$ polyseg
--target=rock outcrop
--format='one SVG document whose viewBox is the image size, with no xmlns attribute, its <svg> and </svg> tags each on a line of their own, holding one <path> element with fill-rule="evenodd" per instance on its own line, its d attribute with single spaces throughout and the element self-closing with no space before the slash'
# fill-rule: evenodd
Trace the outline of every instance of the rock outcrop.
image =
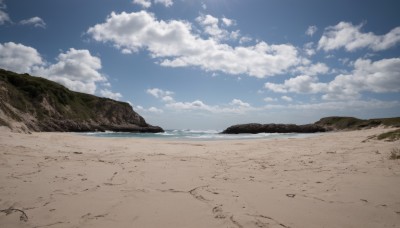
<svg viewBox="0 0 400 228">
<path fill-rule="evenodd" d="M 106 98 L 102 98 L 87 94 L 71 91 L 61 85 L 51 81 L 38 77 L 31 76 L 27 74 L 18 74 L 0 69 L 0 125 L 6 126 L 16 131 L 79 132 L 102 131 L 143 132 L 163 132 L 162 128 L 150 125 L 145 121 L 143 117 L 136 113 L 128 103 L 116 101 Z"/>
<path fill-rule="evenodd" d="M 330 131 L 345 130 L 355 130 L 375 127 L 379 126 L 392 127 L 400 128 L 400 117 L 388 118 L 371 119 L 365 120 L 359 119 L 352 117 L 326 117 L 321 119 L 313 124 L 300 125 L 290 124 L 261 124 L 255 123 L 235 125 L 232 126 L 223 131 L 222 134 L 236 134 L 247 133 L 251 134 L 264 133 L 313 133 Z"/>
<path fill-rule="evenodd" d="M 325 132 L 326 130 L 325 128 L 314 124 L 301 125 L 289 124 L 265 124 L 249 123 L 251 124 L 246 124 L 234 125 L 228 128 L 221 133 L 224 134 L 236 134 L 247 133 L 251 134 L 264 133 L 308 133 Z"/>
</svg>

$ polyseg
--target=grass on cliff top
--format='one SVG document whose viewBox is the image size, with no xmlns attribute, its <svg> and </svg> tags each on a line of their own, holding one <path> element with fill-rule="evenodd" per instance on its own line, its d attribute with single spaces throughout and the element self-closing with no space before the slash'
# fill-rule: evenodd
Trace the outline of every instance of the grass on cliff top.
<svg viewBox="0 0 400 228">
<path fill-rule="evenodd" d="M 391 141 L 395 141 L 400 140 L 400 129 L 398 129 L 396 130 L 391 131 L 384 133 L 383 133 L 377 136 L 377 139 L 380 140 Z"/>
<path fill-rule="evenodd" d="M 365 128 L 378 127 L 376 126 L 382 125 L 390 127 L 400 127 L 400 117 L 390 118 L 383 118 L 364 120 L 352 117 L 325 117 L 327 118 L 323 118 L 319 121 L 315 123 L 318 124 L 330 127 L 340 130 L 348 129 L 353 130 Z"/>
<path fill-rule="evenodd" d="M 14 107 L 23 112 L 31 113 L 36 116 L 39 120 L 47 118 L 52 114 L 45 109 L 43 109 L 41 104 L 45 98 L 50 105 L 54 109 L 65 118 L 80 120 L 96 119 L 96 115 L 95 110 L 100 109 L 102 104 L 106 101 L 121 103 L 107 98 L 102 98 L 87 94 L 71 91 L 65 87 L 59 84 L 40 77 L 31 76 L 28 74 L 20 74 L 0 69 L 0 83 L 7 88 L 7 92 L 0 91 L 0 98 L 4 99 L 9 96 L 11 99 L 7 101 Z M 12 117 L 12 113 L 9 113 Z"/>
</svg>

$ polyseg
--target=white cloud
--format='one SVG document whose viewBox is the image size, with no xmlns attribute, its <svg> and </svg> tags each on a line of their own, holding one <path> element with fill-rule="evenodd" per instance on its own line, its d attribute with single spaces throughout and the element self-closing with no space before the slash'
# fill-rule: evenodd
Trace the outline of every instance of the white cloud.
<svg viewBox="0 0 400 228">
<path fill-rule="evenodd" d="M 239 99 L 233 99 L 231 103 L 229 104 L 233 106 L 246 107 L 250 107 L 252 106 L 248 103 L 244 102 Z"/>
<path fill-rule="evenodd" d="M 315 55 L 316 54 L 316 50 L 314 48 L 314 44 L 313 42 L 309 42 L 309 43 L 304 44 L 303 49 L 306 55 L 311 56 Z"/>
<path fill-rule="evenodd" d="M 239 35 L 239 32 L 237 31 L 231 33 L 228 31 L 219 27 L 219 24 L 220 20 L 210 15 L 200 15 L 200 16 L 196 18 L 196 20 L 202 27 L 204 31 L 204 33 L 210 36 L 217 41 L 229 39 L 230 37 L 234 39 L 237 39 Z M 224 18 L 221 20 L 226 26 L 225 22 L 229 24 L 229 19 Z"/>
<path fill-rule="evenodd" d="M 328 83 L 328 93 L 323 96 L 324 99 L 332 100 L 341 99 L 351 99 L 358 98 L 361 92 L 387 93 L 390 92 L 400 92 L 400 58 L 394 58 L 390 59 L 384 59 L 373 62 L 371 60 L 361 59 L 356 60 L 354 64 L 354 71 L 350 74 L 340 74 L 332 81 Z"/>
<path fill-rule="evenodd" d="M 140 5 L 144 8 L 149 8 L 151 5 L 151 1 L 149 0 L 133 0 L 133 3 L 136 4 Z"/>
<path fill-rule="evenodd" d="M 161 109 L 159 109 L 155 107 L 150 107 L 148 110 L 149 112 L 154 113 L 159 113 L 157 114 L 163 113 L 163 110 Z"/>
<path fill-rule="evenodd" d="M 164 5 L 165 7 L 169 7 L 173 5 L 173 1 L 171 0 L 154 0 L 155 3 L 159 3 Z"/>
<path fill-rule="evenodd" d="M 164 112 L 163 110 L 155 107 L 145 108 L 143 106 L 137 105 L 139 106 L 133 106 L 131 103 L 131 107 L 132 105 L 136 111 L 137 110 L 139 112 L 143 113 L 147 113 L 160 114 Z"/>
<path fill-rule="evenodd" d="M 11 20 L 8 14 L 4 11 L 2 10 L 6 9 L 6 6 L 3 0 L 0 0 L 0 25 L 2 25 L 8 22 L 11 22 Z"/>
<path fill-rule="evenodd" d="M 329 68 L 326 64 L 318 62 L 319 63 L 308 65 L 298 66 L 295 70 L 295 72 L 299 72 L 302 74 L 313 76 L 321 74 L 325 74 L 328 73 L 329 69 Z"/>
<path fill-rule="evenodd" d="M 164 96 L 163 98 L 162 96 L 162 101 L 167 102 L 173 102 L 174 100 L 172 96 Z"/>
<path fill-rule="evenodd" d="M 263 101 L 268 102 L 274 102 L 278 100 L 276 98 L 268 97 L 267 97 L 263 99 L 265 100 Z"/>
<path fill-rule="evenodd" d="M 223 17 L 222 19 L 221 19 L 224 25 L 229 27 L 230 26 L 235 25 L 236 24 L 234 20 Z"/>
<path fill-rule="evenodd" d="M 266 89 L 279 93 L 286 93 L 290 92 L 299 93 L 325 93 L 321 98 L 328 100 L 334 100 L 357 99 L 361 96 L 361 92 L 387 93 L 390 92 L 400 92 L 400 58 L 394 58 L 390 59 L 384 59 L 373 62 L 371 60 L 361 59 L 356 60 L 354 64 L 354 70 L 350 73 L 337 75 L 332 81 L 325 83 L 319 82 L 317 77 L 306 75 L 302 75 L 285 80 L 283 84 L 268 83 L 264 84 Z"/>
<path fill-rule="evenodd" d="M 296 77 L 285 80 L 283 84 L 266 83 L 265 88 L 270 90 L 274 92 L 283 93 L 293 92 L 296 93 L 317 93 L 323 91 L 326 87 L 327 86 L 323 83 L 317 83 L 317 78 L 315 77 L 310 76 L 306 75 L 301 75 Z"/>
<path fill-rule="evenodd" d="M 147 92 L 155 97 L 165 101 L 166 98 L 171 98 L 166 101 L 165 107 L 174 111 L 197 111 L 213 113 L 222 113 L 237 114 L 241 114 L 254 109 L 250 104 L 243 101 L 239 99 L 234 99 L 228 104 L 222 105 L 209 105 L 200 100 L 196 100 L 191 102 L 186 102 L 176 101 L 171 97 L 166 94 L 174 94 L 170 91 L 166 91 L 156 88 L 147 90 Z"/>
<path fill-rule="evenodd" d="M 318 29 L 314 24 L 313 26 L 309 26 L 306 31 L 305 34 L 309 36 L 313 36 Z"/>
<path fill-rule="evenodd" d="M 120 100 L 122 98 L 122 94 L 120 93 L 115 93 L 108 89 L 103 89 L 99 91 L 99 93 L 101 96 L 115 100 Z"/>
<path fill-rule="evenodd" d="M 287 96 L 282 96 L 281 99 L 288 102 L 292 102 L 293 100 L 291 97 Z"/>
<path fill-rule="evenodd" d="M 166 104 L 166 107 L 176 110 L 200 110 L 214 112 L 215 108 L 205 104 L 201 101 L 200 100 L 196 100 L 192 102 L 177 102 Z"/>
<path fill-rule="evenodd" d="M 192 31 L 191 24 L 185 21 L 172 20 L 168 21 L 158 20 L 151 14 L 145 11 L 129 13 L 111 13 L 104 23 L 96 25 L 88 29 L 88 33 L 97 41 L 113 43 L 116 47 L 122 50 L 129 50 L 136 52 L 143 48 L 148 50 L 153 58 L 157 58 L 160 65 L 168 67 L 181 67 L 196 66 L 206 71 L 220 71 L 229 74 L 245 74 L 260 78 L 285 73 L 292 67 L 298 65 L 301 61 L 296 48 L 290 44 L 270 45 L 262 41 L 253 46 L 241 46 L 233 47 L 227 44 L 219 43 L 219 41 L 212 38 L 207 39 L 203 39 Z M 203 20 L 211 25 L 216 22 L 215 18 L 208 17 Z"/>
<path fill-rule="evenodd" d="M 72 48 L 64 53 L 60 53 L 55 64 L 50 64 L 44 61 L 38 51 L 34 48 L 22 44 L 18 44 L 11 42 L 0 44 L 0 67 L 9 70 L 19 73 L 28 73 L 44 77 L 48 79 L 59 83 L 74 91 L 95 94 L 98 87 L 98 83 L 101 83 L 105 86 L 110 85 L 106 78 L 98 71 L 102 68 L 101 61 L 98 57 L 92 56 L 88 50 L 79 50 Z M 100 95 L 118 99 L 122 97 L 122 94 L 112 92 L 108 89 L 105 89 L 98 91 Z"/>
<path fill-rule="evenodd" d="M 49 66 L 41 67 L 35 70 L 34 73 L 45 77 L 53 81 L 55 81 L 64 85 L 72 90 L 87 93 L 94 94 L 96 90 L 96 82 L 104 82 L 108 80 L 98 71 L 102 68 L 101 61 L 98 57 L 92 56 L 88 50 L 79 50 L 72 48 L 67 51 L 67 52 L 59 54 L 57 58 L 58 62 Z"/>
<path fill-rule="evenodd" d="M 203 9 L 204 10 L 208 9 L 207 8 L 207 5 L 203 2 L 202 1 L 201 6 Z"/>
<path fill-rule="evenodd" d="M 11 42 L 7 42 L 9 43 L 0 44 L 0 67 L 9 70 L 19 73 L 31 73 L 35 68 L 44 64 L 44 62 L 41 57 L 37 50 L 31 47 L 20 44 L 18 44 Z"/>
<path fill-rule="evenodd" d="M 147 93 L 155 97 L 156 98 L 158 98 L 165 102 L 173 102 L 174 100 L 172 96 L 175 93 L 171 91 L 167 91 L 157 88 L 154 88 L 146 90 Z"/>
<path fill-rule="evenodd" d="M 244 36 L 240 38 L 239 41 L 240 44 L 246 43 L 252 41 L 252 38 L 248 36 Z"/>
<path fill-rule="evenodd" d="M 20 24 L 25 25 L 31 25 L 35 27 L 46 28 L 46 23 L 39 17 L 34 17 L 24 20 L 20 21 Z"/>
<path fill-rule="evenodd" d="M 9 15 L 4 11 L 0 9 L 0 25 L 2 25 L 8 22 L 11 22 Z"/>
<path fill-rule="evenodd" d="M 329 101 L 317 103 L 299 104 L 291 104 L 287 106 L 281 106 L 280 108 L 292 109 L 305 110 L 315 110 L 319 111 L 326 110 L 330 110 L 334 111 L 341 110 L 364 110 L 385 109 L 392 108 L 400 106 L 400 101 L 391 101 L 369 100 L 362 100 L 352 99 L 354 100 L 342 101 Z"/>
<path fill-rule="evenodd" d="M 396 27 L 386 34 L 384 35 L 376 35 L 372 32 L 364 33 L 360 29 L 364 26 L 361 24 L 356 26 L 350 23 L 346 22 L 341 22 L 336 25 L 327 27 L 319 41 L 318 45 L 318 49 L 322 49 L 328 51 L 337 49 L 344 48 L 348 51 L 354 51 L 358 49 L 364 48 L 368 48 L 376 51 L 380 51 L 388 49 L 394 46 L 400 42 L 400 27 Z"/>
</svg>

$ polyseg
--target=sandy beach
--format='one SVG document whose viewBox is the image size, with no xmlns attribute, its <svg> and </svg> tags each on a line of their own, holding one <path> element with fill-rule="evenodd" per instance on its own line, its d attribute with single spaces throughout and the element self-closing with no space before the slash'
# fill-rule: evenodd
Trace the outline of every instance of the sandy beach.
<svg viewBox="0 0 400 228">
<path fill-rule="evenodd" d="M 293 139 L 205 141 L 181 141 L 123 138 L 99 138 L 67 133 L 43 133 L 23 134 L 11 133 L 3 128 L 0 132 L 0 217 L 0 227 L 52 227 L 225 227 L 372 227 L 400 227 L 400 160 L 389 160 L 391 150 L 400 147 L 400 142 L 383 142 L 368 137 L 390 130 L 382 128 L 358 131 L 328 133 L 308 138 Z"/>
</svg>

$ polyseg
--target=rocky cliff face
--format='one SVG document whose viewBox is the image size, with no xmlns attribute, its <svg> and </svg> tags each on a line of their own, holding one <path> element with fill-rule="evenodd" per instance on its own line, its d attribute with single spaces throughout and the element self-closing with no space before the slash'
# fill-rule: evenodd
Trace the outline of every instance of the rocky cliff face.
<svg viewBox="0 0 400 228">
<path fill-rule="evenodd" d="M 322 127 L 312 124 L 303 125 L 287 124 L 265 124 L 249 123 L 251 124 L 246 124 L 234 125 L 228 128 L 221 133 L 226 134 L 236 134 L 247 133 L 251 134 L 264 133 L 307 133 L 324 132 L 327 130 L 323 127 Z"/>
<path fill-rule="evenodd" d="M 115 101 L 110 99 L 97 97 L 95 96 L 71 91 L 63 86 L 51 81 L 45 79 L 24 74 L 18 74 L 0 69 L 0 125 L 7 126 L 12 129 L 18 131 L 45 131 L 76 132 L 103 131 L 146 132 L 163 132 L 162 128 L 147 124 L 143 117 L 136 113 L 128 103 Z"/>
</svg>

